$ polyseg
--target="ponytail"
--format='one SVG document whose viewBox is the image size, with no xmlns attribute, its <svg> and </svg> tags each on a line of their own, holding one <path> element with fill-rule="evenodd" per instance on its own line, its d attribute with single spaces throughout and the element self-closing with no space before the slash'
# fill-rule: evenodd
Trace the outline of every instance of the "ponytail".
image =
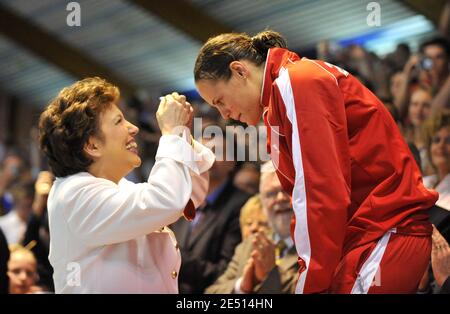
<svg viewBox="0 0 450 314">
<path fill-rule="evenodd" d="M 221 79 L 228 80 L 231 76 L 231 72 L 229 68 L 229 64 L 234 61 L 243 60 L 247 60 L 252 62 L 258 66 L 265 62 L 267 55 L 269 49 L 276 47 L 287 48 L 286 40 L 277 32 L 269 30 L 265 30 L 251 37 L 244 33 L 228 33 L 219 35 L 209 39 L 201 48 L 194 67 L 194 75 L 195 81 L 206 79 L 212 80 Z"/>
<path fill-rule="evenodd" d="M 260 32 L 251 38 L 253 48 L 265 58 L 267 55 L 269 49 L 275 47 L 286 48 L 287 46 L 286 40 L 278 33 L 274 31 L 266 30 L 261 32 Z"/>
</svg>

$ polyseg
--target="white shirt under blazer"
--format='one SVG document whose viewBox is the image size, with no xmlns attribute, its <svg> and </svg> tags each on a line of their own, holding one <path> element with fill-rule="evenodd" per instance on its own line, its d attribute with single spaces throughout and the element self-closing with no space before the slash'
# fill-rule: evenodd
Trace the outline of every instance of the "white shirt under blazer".
<svg viewBox="0 0 450 314">
<path fill-rule="evenodd" d="M 50 248 L 49 259 L 54 269 L 55 293 L 178 293 L 178 273 L 181 262 L 181 256 L 173 233 L 166 226 L 180 218 L 190 198 L 196 208 L 206 197 L 208 186 L 208 170 L 214 162 L 214 153 L 196 141 L 192 147 L 185 139 L 175 135 L 165 135 L 160 138 L 155 164 L 152 169 L 147 182 L 136 184 L 123 179 L 117 184 L 109 180 L 96 177 L 86 172 L 56 179 L 49 195 L 48 204 L 50 235 Z"/>
</svg>

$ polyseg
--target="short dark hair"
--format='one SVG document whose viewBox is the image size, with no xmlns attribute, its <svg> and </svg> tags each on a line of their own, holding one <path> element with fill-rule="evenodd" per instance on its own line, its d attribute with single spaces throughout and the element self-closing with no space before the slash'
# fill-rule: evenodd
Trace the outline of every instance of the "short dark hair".
<svg viewBox="0 0 450 314">
<path fill-rule="evenodd" d="M 229 68 L 229 64 L 234 61 L 243 60 L 248 60 L 258 65 L 262 64 L 265 60 L 269 49 L 275 47 L 287 48 L 286 40 L 277 32 L 269 30 L 265 30 L 252 37 L 244 33 L 229 33 L 223 34 L 210 38 L 202 47 L 196 60 L 194 70 L 194 75 L 195 81 L 206 79 L 212 80 L 221 79 L 228 80 L 231 76 L 231 72 Z"/>
<path fill-rule="evenodd" d="M 97 136 L 102 139 L 102 134 L 100 130 L 99 117 L 102 112 L 113 105 L 120 98 L 120 93 L 117 87 L 98 77 L 87 78 L 77 82 L 70 86 L 63 89 L 56 98 L 52 100 L 40 117 L 39 124 L 39 135 L 40 147 L 48 159 L 49 165 L 56 177 L 63 177 L 87 170 L 88 166 L 94 161 L 85 154 L 83 150 L 85 144 L 91 136 Z"/>
<path fill-rule="evenodd" d="M 446 38 L 442 37 L 436 37 L 426 41 L 420 45 L 420 52 L 423 53 L 424 53 L 425 48 L 432 45 L 436 45 L 441 47 L 445 52 L 448 58 L 450 58 L 450 43 Z"/>
</svg>

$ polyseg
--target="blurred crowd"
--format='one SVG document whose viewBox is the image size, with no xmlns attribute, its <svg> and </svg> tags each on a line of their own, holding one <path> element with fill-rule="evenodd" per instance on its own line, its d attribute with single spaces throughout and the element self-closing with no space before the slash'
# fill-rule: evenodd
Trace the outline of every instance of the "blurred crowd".
<svg viewBox="0 0 450 314">
<path fill-rule="evenodd" d="M 170 226 L 177 238 L 182 256 L 182 264 L 179 276 L 180 293 L 294 293 L 298 268 L 295 248 L 290 236 L 290 221 L 293 214 L 289 197 L 283 190 L 272 165 L 258 160 L 246 161 L 224 160 L 220 157 L 210 171 L 210 185 L 207 199 L 197 210 L 197 214 L 193 222 L 182 219 Z M 407 44 L 399 44 L 393 53 L 381 57 L 357 45 L 337 49 L 327 41 L 319 42 L 317 49 L 317 58 L 340 66 L 355 76 L 383 101 L 405 138 L 422 172 L 426 187 L 437 190 L 441 196 L 429 215 L 434 227 L 432 256 L 429 270 L 425 273 L 418 289 L 418 293 L 439 293 L 450 273 L 450 249 L 448 244 L 450 235 L 450 110 L 450 45 L 448 39 L 437 37 L 422 43 L 418 52 L 412 52 Z M 49 293 L 53 292 L 52 269 L 48 259 L 50 241 L 46 207 L 46 203 L 54 178 L 38 156 L 36 163 L 36 147 L 19 148 L 4 142 L 0 146 L 0 293 Z M 143 165 L 128 176 L 131 181 L 140 182 L 145 180 L 153 165 L 159 136 L 151 109 L 136 98 L 123 103 L 125 115 L 142 129 L 139 136 Z M 214 124 L 224 130 L 229 121 L 224 121 L 206 105 L 192 100 L 198 116 L 202 117 L 202 129 Z M 211 140 L 226 143 L 227 138 L 217 137 Z M 35 129 L 30 137 L 36 139 Z M 232 153 L 225 151 L 224 156 Z"/>
</svg>

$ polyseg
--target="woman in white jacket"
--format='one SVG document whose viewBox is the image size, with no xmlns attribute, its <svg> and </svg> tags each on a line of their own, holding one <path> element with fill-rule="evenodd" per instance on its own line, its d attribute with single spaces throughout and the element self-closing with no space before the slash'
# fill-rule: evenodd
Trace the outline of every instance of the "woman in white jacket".
<svg viewBox="0 0 450 314">
<path fill-rule="evenodd" d="M 181 258 L 174 235 L 166 226 L 174 222 L 184 214 L 186 218 L 192 219 L 194 208 L 201 203 L 206 195 L 208 182 L 207 171 L 214 161 L 213 153 L 199 143 L 193 141 L 186 127 L 192 119 L 192 109 L 184 97 L 174 93 L 162 98 L 157 114 L 158 123 L 162 133 L 154 165 L 146 183 L 137 184 L 127 181 L 124 177 L 134 168 L 141 165 L 135 138 L 138 128 L 126 120 L 117 105 L 120 93 L 116 87 L 99 78 L 87 78 L 62 90 L 41 115 L 39 125 L 41 146 L 56 177 L 48 199 L 50 235 L 50 261 L 54 269 L 55 292 L 60 293 L 178 293 L 178 274 Z"/>
</svg>

